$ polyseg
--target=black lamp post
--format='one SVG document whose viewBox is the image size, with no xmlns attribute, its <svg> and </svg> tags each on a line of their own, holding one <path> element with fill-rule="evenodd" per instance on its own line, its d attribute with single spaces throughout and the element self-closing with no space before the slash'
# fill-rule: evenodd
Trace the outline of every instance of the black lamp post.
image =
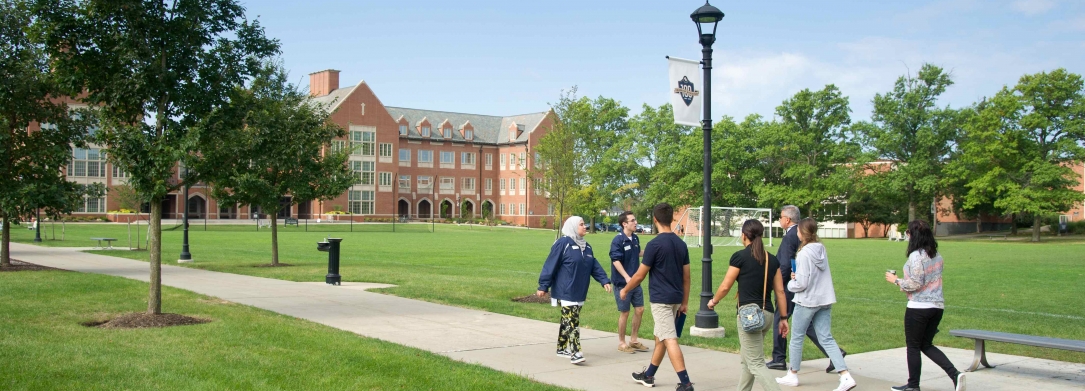
<svg viewBox="0 0 1085 391">
<path fill-rule="evenodd" d="M 42 242 L 42 240 L 40 234 L 41 223 L 40 212 L 40 208 L 36 210 L 35 231 L 35 237 L 32 242 Z"/>
<path fill-rule="evenodd" d="M 700 42 L 702 46 L 702 65 L 704 74 L 703 101 L 704 116 L 702 121 L 703 129 L 704 168 L 703 173 L 703 208 L 701 234 L 703 243 L 702 274 L 702 286 L 700 306 L 695 318 L 695 327 L 702 329 L 719 329 L 719 320 L 716 312 L 708 308 L 708 303 L 713 295 L 712 279 L 711 208 L 711 175 L 712 171 L 711 148 L 711 133 L 712 129 L 711 110 L 711 73 L 712 45 L 715 41 L 715 35 L 718 22 L 724 17 L 724 13 L 706 1 L 705 5 L 700 7 L 690 15 L 697 26 Z"/>
<path fill-rule="evenodd" d="M 183 219 L 183 240 L 182 249 L 177 263 L 185 263 L 192 262 L 191 255 L 189 251 L 189 242 L 188 205 L 189 187 L 187 182 L 184 187 L 184 199 L 182 219 Z M 183 179 L 187 181 L 188 173 L 188 169 L 186 166 L 184 169 Z"/>
</svg>

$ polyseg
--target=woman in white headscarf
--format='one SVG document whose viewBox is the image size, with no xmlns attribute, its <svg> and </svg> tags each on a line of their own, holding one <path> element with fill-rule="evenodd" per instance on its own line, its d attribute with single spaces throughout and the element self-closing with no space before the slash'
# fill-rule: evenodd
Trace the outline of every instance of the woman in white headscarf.
<svg viewBox="0 0 1085 391">
<path fill-rule="evenodd" d="M 557 345 L 557 356 L 570 359 L 571 364 L 579 364 L 585 361 L 579 339 L 579 314 L 585 300 L 590 282 L 589 278 L 593 278 L 601 284 L 609 294 L 612 290 L 611 285 L 606 273 L 594 256 L 590 245 L 583 239 L 588 229 L 580 216 L 570 216 L 562 227 L 563 236 L 554 243 L 540 273 L 537 295 L 541 297 L 551 290 L 552 305 L 561 307 L 561 320 Z"/>
</svg>

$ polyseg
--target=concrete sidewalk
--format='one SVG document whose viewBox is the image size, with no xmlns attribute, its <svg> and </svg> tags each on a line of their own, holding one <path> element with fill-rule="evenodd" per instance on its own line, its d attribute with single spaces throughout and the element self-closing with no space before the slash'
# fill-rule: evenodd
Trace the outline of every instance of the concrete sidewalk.
<svg viewBox="0 0 1085 391">
<path fill-rule="evenodd" d="M 565 387 L 589 390 L 638 390 L 642 387 L 630 379 L 629 374 L 647 365 L 650 353 L 625 354 L 616 351 L 617 339 L 614 333 L 582 329 L 582 343 L 587 362 L 576 366 L 554 355 L 557 324 L 367 292 L 366 289 L 389 286 L 380 284 L 348 283 L 337 287 L 319 283 L 302 283 L 163 265 L 162 284 L 316 322 L 362 335 L 434 352 L 462 361 L 475 363 Z M 989 361 L 998 368 L 970 374 L 969 390 L 1080 390 L 1085 388 L 1085 365 L 989 353 Z M 68 270 L 117 276 L 148 281 L 148 265 L 144 262 L 80 252 L 72 248 L 51 248 L 11 243 L 12 257 L 26 262 Z M 904 383 L 907 376 L 903 348 L 885 351 L 848 355 L 847 362 L 859 385 L 855 390 L 888 390 L 890 386 Z M 736 387 L 739 370 L 739 357 L 735 354 L 683 346 L 687 369 L 698 390 L 731 390 Z M 800 379 L 803 385 L 797 388 L 782 387 L 786 390 L 831 390 L 837 386 L 837 376 L 823 373 L 828 361 L 823 359 L 804 363 Z M 923 390 L 952 390 L 950 381 L 933 363 L 925 361 Z M 657 387 L 673 387 L 679 380 L 665 359 L 657 375 Z M 972 353 L 958 349 L 945 349 L 959 368 L 964 368 Z M 730 339 L 735 325 L 725 322 Z M 775 376 L 783 376 L 783 371 L 772 371 Z M 612 305 L 608 303 L 587 303 L 591 305 Z"/>
</svg>

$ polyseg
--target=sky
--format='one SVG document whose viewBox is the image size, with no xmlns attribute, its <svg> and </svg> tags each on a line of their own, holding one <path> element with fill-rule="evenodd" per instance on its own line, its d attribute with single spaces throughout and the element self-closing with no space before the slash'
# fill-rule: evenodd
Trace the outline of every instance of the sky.
<svg viewBox="0 0 1085 391">
<path fill-rule="evenodd" d="M 248 18 L 260 20 L 268 35 L 282 42 L 282 60 L 294 81 L 307 88 L 309 73 L 327 69 L 339 69 L 341 88 L 365 81 L 386 106 L 504 116 L 546 111 L 564 91 L 576 86 L 579 96 L 614 98 L 637 114 L 643 105 L 659 106 L 669 101 L 666 55 L 700 60 L 701 49 L 690 13 L 704 4 L 698 0 L 448 1 L 244 0 Z M 873 95 L 890 91 L 896 79 L 930 62 L 949 71 L 955 84 L 941 97 L 940 106 L 964 107 L 1015 83 L 1023 75 L 1063 68 L 1085 75 L 1085 0 L 802 1 L 780 0 L 768 2 L 715 0 L 713 4 L 726 14 L 718 28 L 713 58 L 713 119 L 729 116 L 739 121 L 752 113 L 770 117 L 780 103 L 802 89 L 817 90 L 834 83 L 850 100 L 853 120 L 869 119 Z"/>
</svg>

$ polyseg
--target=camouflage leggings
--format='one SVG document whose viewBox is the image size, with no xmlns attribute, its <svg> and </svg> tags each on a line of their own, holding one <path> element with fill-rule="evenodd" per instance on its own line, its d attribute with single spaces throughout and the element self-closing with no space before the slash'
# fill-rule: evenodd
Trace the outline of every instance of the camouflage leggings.
<svg viewBox="0 0 1085 391">
<path fill-rule="evenodd" d="M 561 320 L 557 345 L 558 351 L 566 351 L 570 353 L 575 353 L 581 350 L 579 326 L 579 316 L 582 306 L 572 306 L 561 306 Z"/>
</svg>

